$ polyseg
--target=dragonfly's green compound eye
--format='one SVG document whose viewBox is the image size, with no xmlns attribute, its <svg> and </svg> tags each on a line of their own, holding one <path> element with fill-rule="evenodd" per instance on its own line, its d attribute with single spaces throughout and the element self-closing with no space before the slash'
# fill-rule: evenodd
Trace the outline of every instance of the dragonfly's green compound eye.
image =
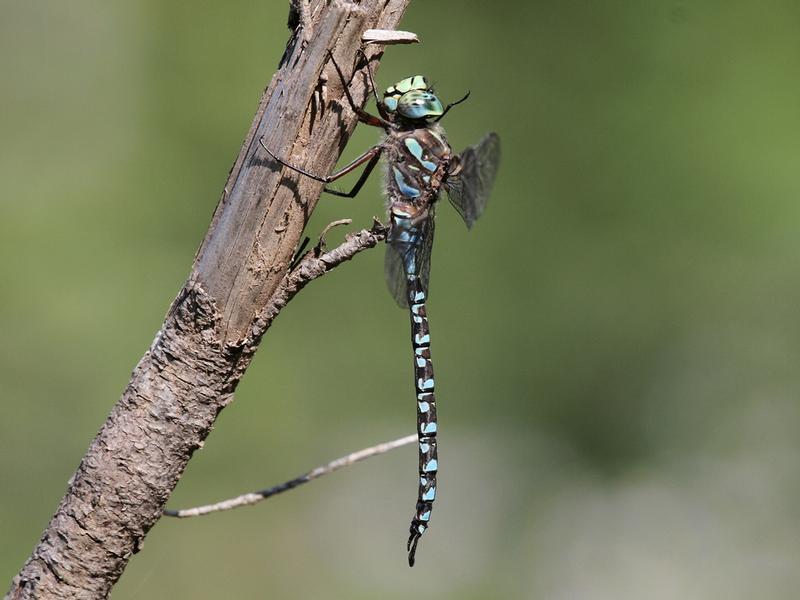
<svg viewBox="0 0 800 600">
<path fill-rule="evenodd" d="M 402 116 L 411 120 L 432 119 L 442 115 L 443 109 L 440 101 L 431 90 L 426 78 L 420 74 L 404 79 L 387 89 L 384 94 L 383 104 L 389 112 L 398 112 Z"/>
<path fill-rule="evenodd" d="M 443 107 L 439 99 L 432 92 L 413 90 L 402 95 L 398 102 L 398 111 L 402 116 L 412 120 L 424 119 L 427 120 L 435 119 L 443 114 Z"/>
</svg>

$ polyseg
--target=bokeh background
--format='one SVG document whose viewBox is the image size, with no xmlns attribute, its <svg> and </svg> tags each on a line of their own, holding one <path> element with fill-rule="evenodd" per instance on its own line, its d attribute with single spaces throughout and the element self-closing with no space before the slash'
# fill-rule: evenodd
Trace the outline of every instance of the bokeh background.
<svg viewBox="0 0 800 600">
<path fill-rule="evenodd" d="M 440 499 L 413 571 L 405 565 L 404 543 L 415 497 L 415 448 L 405 448 L 248 509 L 187 521 L 158 522 L 114 591 L 114 598 L 459 598 L 635 599 L 796 598 L 800 576 L 800 5 L 791 1 L 496 2 L 440 0 L 413 3 L 402 26 L 420 34 L 421 46 L 389 48 L 377 79 L 383 86 L 420 71 L 432 77 L 445 100 L 473 94 L 445 120 L 452 144 L 461 149 L 490 129 L 500 132 L 504 154 L 496 188 L 484 219 L 469 233 L 446 203 L 439 210 L 430 308 L 441 423 Z M 259 98 L 285 46 L 287 2 L 131 2 L 3 0 L 0 33 L 0 584 L 5 587 L 37 541 L 81 456 L 119 395 L 184 280 Z M 169 504 L 175 508 L 208 502 L 280 482 L 343 453 L 414 431 L 415 418 L 407 318 L 384 291 L 381 249 L 364 254 L 306 289 L 281 315 L 203 450 L 194 458 Z M 325 197 L 308 230 L 312 237 L 331 220 L 350 216 L 359 227 L 383 212 L 378 177 L 356 201 Z M 349 159 L 375 141 L 375 131 L 359 128 L 343 159 Z"/>
</svg>

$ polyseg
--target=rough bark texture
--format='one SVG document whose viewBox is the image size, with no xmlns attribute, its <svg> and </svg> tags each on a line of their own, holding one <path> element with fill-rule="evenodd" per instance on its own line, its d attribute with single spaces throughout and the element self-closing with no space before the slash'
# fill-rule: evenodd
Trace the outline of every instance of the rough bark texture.
<svg viewBox="0 0 800 600">
<path fill-rule="evenodd" d="M 382 239 L 382 230 L 362 231 L 330 253 L 309 255 L 288 275 L 288 265 L 321 191 L 321 184 L 285 171 L 265 155 L 257 142 L 262 135 L 266 144 L 295 163 L 322 174 L 331 171 L 356 122 L 342 95 L 342 87 L 326 56 L 330 49 L 348 76 L 352 69 L 363 31 L 370 28 L 394 29 L 410 0 L 314 0 L 309 4 L 294 1 L 296 21 L 301 22 L 262 100 L 186 284 L 174 302 L 156 338 L 135 369 L 128 386 L 82 460 L 56 512 L 29 559 L 14 580 L 6 598 L 105 598 L 162 511 L 194 451 L 202 445 L 220 411 L 228 404 L 263 335 L 279 311 L 305 283 Z M 354 78 L 350 88 L 357 103 L 366 100 L 366 80 L 363 72 Z M 380 49 L 370 45 L 368 53 L 377 54 Z"/>
</svg>

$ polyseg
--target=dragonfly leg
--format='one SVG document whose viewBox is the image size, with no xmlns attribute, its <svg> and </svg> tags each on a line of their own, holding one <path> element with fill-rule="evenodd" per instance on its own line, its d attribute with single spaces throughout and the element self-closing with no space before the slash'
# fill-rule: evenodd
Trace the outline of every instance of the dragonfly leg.
<svg viewBox="0 0 800 600">
<path fill-rule="evenodd" d="M 377 148 L 361 174 L 358 180 L 354 185 L 350 192 L 343 192 L 325 187 L 323 191 L 339 197 L 353 198 L 357 195 L 378 162 L 380 158 L 382 147 L 378 146 L 367 152 L 368 154 Z"/>
<path fill-rule="evenodd" d="M 276 156 L 265 144 L 262 137 L 258 140 L 262 147 L 269 155 L 272 158 L 280 164 L 292 170 L 317 181 L 327 184 L 337 180 L 351 172 L 365 162 L 370 161 L 371 167 L 368 164 L 368 170 L 371 171 L 380 155 L 383 149 L 382 145 L 378 145 L 371 148 L 340 170 L 328 176 L 322 176 L 314 174 L 306 170 L 296 166 Z M 331 191 L 337 195 L 343 195 L 349 197 L 353 197 L 344 193 Z M 360 178 L 356 185 L 359 189 L 363 183 Z M 362 174 L 364 180 L 367 178 Z M 354 188 L 356 193 L 359 190 Z"/>
<path fill-rule="evenodd" d="M 377 90 L 371 68 L 369 59 L 363 49 L 361 47 L 358 51 L 364 60 L 368 77 L 377 109 L 380 115 L 384 120 L 388 120 L 388 116 L 383 107 L 383 105 L 378 96 Z"/>
<path fill-rule="evenodd" d="M 349 90 L 348 82 L 346 81 L 341 69 L 334 58 L 333 53 L 329 50 L 329 55 L 332 63 L 339 76 L 343 86 L 343 90 L 350 106 L 350 107 L 357 116 L 360 122 L 387 130 L 395 127 L 382 117 L 377 117 L 369 113 L 356 105 Z M 375 92 L 374 84 L 371 84 L 377 99 L 377 92 Z M 372 83 L 372 76 L 370 71 L 370 80 Z M 367 66 L 369 72 L 369 64 Z"/>
</svg>

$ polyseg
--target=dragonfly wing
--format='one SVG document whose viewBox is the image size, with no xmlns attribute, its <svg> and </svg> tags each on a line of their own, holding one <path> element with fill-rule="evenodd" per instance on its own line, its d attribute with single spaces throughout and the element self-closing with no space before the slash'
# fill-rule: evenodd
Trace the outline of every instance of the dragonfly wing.
<svg viewBox="0 0 800 600">
<path fill-rule="evenodd" d="M 400 307 L 405 308 L 409 307 L 407 286 L 409 277 L 418 276 L 426 293 L 429 289 L 431 255 L 434 231 L 434 210 L 432 206 L 428 209 L 428 215 L 423 222 L 419 225 L 415 244 L 388 242 L 385 257 L 385 276 L 388 288 L 390 293 Z M 409 266 L 412 272 L 408 273 Z"/>
<path fill-rule="evenodd" d="M 431 258 L 433 243 L 435 226 L 434 211 L 434 206 L 430 206 L 428 217 L 421 226 L 421 239 L 416 251 L 416 264 L 418 267 L 418 273 L 424 291 L 429 297 L 429 285 L 431 265 Z"/>
<path fill-rule="evenodd" d="M 405 248 L 391 243 L 387 243 L 385 258 L 385 277 L 388 289 L 391 295 L 401 308 L 408 308 L 407 289 L 407 279 L 405 269 L 405 261 L 404 254 Z"/>
<path fill-rule="evenodd" d="M 500 144 L 498 134 L 489 132 L 477 145 L 469 147 L 456 157 L 446 181 L 445 186 L 451 203 L 460 214 L 469 229 L 485 209 L 498 168 L 500 157 Z"/>
</svg>

